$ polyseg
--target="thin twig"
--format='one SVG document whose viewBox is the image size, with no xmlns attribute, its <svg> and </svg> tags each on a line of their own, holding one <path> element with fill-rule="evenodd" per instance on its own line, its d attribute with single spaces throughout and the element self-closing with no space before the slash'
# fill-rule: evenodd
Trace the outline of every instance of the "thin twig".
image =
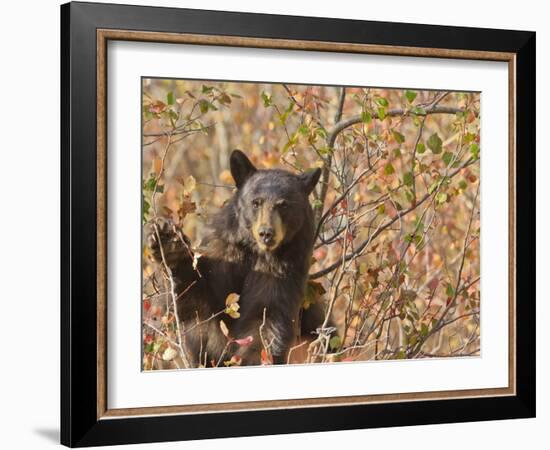
<svg viewBox="0 0 550 450">
<path fill-rule="evenodd" d="M 157 225 L 155 222 L 154 228 L 158 241 L 159 248 L 163 265 L 169 281 L 170 289 L 170 293 L 172 300 L 176 322 L 177 330 L 177 344 L 180 351 L 180 355 L 185 367 L 187 368 L 191 367 L 191 365 L 182 344 L 182 335 L 181 331 L 177 305 L 177 298 L 175 290 L 175 285 L 173 279 L 171 270 L 166 261 L 159 230 Z"/>
</svg>

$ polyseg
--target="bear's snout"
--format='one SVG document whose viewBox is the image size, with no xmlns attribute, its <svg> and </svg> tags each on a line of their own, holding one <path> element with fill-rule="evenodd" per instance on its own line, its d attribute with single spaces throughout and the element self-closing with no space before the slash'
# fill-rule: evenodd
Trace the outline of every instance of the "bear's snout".
<svg viewBox="0 0 550 450">
<path fill-rule="evenodd" d="M 262 241 L 268 246 L 272 244 L 275 232 L 273 228 L 264 226 L 265 227 L 260 227 L 258 233 Z"/>
</svg>

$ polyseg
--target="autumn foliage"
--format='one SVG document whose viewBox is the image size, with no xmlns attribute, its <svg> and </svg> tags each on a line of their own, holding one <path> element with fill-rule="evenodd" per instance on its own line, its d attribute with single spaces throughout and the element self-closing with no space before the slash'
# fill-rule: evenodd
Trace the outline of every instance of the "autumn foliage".
<svg viewBox="0 0 550 450">
<path fill-rule="evenodd" d="M 159 218 L 169 219 L 189 240 L 191 253 L 200 245 L 208 218 L 231 196 L 235 187 L 228 166 L 230 153 L 235 147 L 243 150 L 258 168 L 282 168 L 299 173 L 316 166 L 322 169 L 321 181 L 310 199 L 316 218 L 316 241 L 303 308 L 320 302 L 337 327 L 337 336 L 322 327 L 307 343 L 298 344 L 290 362 L 307 363 L 468 356 L 478 356 L 480 351 L 479 230 L 480 95 L 476 93 L 391 89 L 152 79 L 143 79 L 143 227 L 150 232 Z M 185 367 L 185 331 L 178 326 L 169 280 L 161 264 L 153 262 L 145 239 L 143 249 L 143 366 L 145 370 Z M 211 318 L 224 330 L 224 316 L 239 319 L 239 297 L 227 298 L 226 308 Z M 239 366 L 239 358 L 227 353 L 220 362 L 205 361 L 204 366 Z M 247 346 L 251 342 L 243 337 L 237 344 Z M 261 361 L 270 365 L 268 350 Z"/>
</svg>

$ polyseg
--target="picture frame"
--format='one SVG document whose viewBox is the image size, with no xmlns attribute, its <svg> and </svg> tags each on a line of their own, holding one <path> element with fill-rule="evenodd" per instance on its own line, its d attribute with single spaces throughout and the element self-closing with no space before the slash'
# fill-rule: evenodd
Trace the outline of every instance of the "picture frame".
<svg viewBox="0 0 550 450">
<path fill-rule="evenodd" d="M 535 417 L 535 236 L 535 33 L 531 32 L 304 17 L 72 2 L 61 6 L 61 340 L 61 444 L 73 447 L 290 433 Z M 289 50 L 297 53 L 312 51 L 325 53 L 455 60 L 498 61 L 508 64 L 508 193 L 508 243 L 508 387 L 350 396 L 164 406 L 152 405 L 140 408 L 109 408 L 107 365 L 108 320 L 107 297 L 108 260 L 107 183 L 108 178 L 107 137 L 110 133 L 107 111 L 108 43 L 115 41 L 220 47 Z"/>
</svg>

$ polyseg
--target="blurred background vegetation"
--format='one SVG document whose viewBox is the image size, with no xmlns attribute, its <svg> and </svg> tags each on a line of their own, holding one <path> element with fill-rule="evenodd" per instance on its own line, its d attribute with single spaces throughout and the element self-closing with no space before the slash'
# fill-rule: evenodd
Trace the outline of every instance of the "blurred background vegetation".
<svg viewBox="0 0 550 450">
<path fill-rule="evenodd" d="M 479 243 L 479 220 L 480 94 L 420 90 L 197 81 L 165 79 L 143 79 L 143 221 L 145 226 L 157 217 L 168 217 L 178 224 L 196 249 L 203 236 L 206 222 L 235 191 L 228 164 L 231 150 L 241 148 L 258 168 L 281 168 L 298 173 L 313 167 L 323 168 L 321 181 L 310 199 L 316 215 L 317 237 L 304 307 L 320 301 L 337 324 L 339 337 L 331 337 L 322 330 L 312 338 L 316 347 L 308 353 L 297 350 L 291 362 L 321 362 L 432 357 L 477 356 L 480 350 Z M 155 264 L 151 262 L 144 243 L 143 329 L 145 370 L 177 367 L 177 359 L 172 344 L 177 328 Z"/>
</svg>

